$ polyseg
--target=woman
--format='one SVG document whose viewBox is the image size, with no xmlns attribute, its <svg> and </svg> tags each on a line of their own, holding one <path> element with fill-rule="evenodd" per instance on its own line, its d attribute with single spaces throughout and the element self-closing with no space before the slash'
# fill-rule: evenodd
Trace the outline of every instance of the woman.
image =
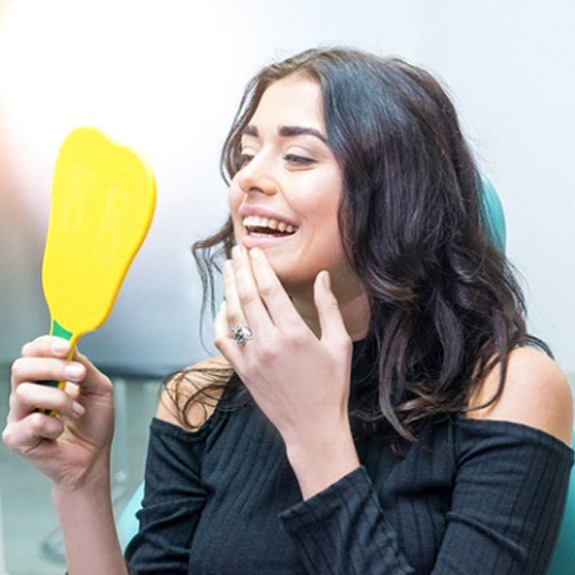
<svg viewBox="0 0 575 575">
<path fill-rule="evenodd" d="M 127 548 L 125 564 L 116 539 L 109 492 L 113 409 L 111 383 L 80 354 L 67 362 L 67 342 L 46 336 L 26 345 L 13 367 L 11 410 L 3 440 L 54 480 L 54 500 L 63 526 L 70 573 L 198 573 L 447 574 L 499 573 L 541 574 L 546 570 L 557 534 L 573 455 L 569 445 L 573 421 L 569 383 L 539 341 L 526 334 L 523 299 L 504 257 L 490 243 L 483 223 L 478 172 L 460 131 L 453 106 L 437 82 L 427 72 L 405 63 L 347 49 L 310 50 L 263 70 L 249 85 L 223 150 L 223 170 L 229 178 L 230 219 L 218 233 L 195 247 L 208 295 L 220 254 L 227 258 L 222 267 L 225 299 L 214 321 L 214 341 L 221 354 L 170 378 L 152 425 L 139 533 Z M 33 383 L 43 379 L 65 379 L 79 385 L 68 394 Z M 59 411 L 60 420 L 34 411 L 38 406 Z"/>
</svg>

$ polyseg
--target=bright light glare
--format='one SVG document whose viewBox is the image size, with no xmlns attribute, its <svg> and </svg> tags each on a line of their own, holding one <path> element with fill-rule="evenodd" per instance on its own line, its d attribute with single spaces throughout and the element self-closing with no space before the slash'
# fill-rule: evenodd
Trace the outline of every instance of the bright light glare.
<svg viewBox="0 0 575 575">
<path fill-rule="evenodd" d="M 190 154 L 189 132 L 184 126 L 192 125 L 205 133 L 208 121 L 218 114 L 205 109 L 207 102 L 216 109 L 219 105 L 218 90 L 209 91 L 219 73 L 211 54 L 210 31 L 217 27 L 222 34 L 218 39 L 218 50 L 225 50 L 222 40 L 227 36 L 218 13 L 222 8 L 210 3 L 83 0 L 51 1 L 8 0 L 3 6 L 3 19 L 0 23 L 0 118 L 5 146 L 23 192 L 32 194 L 37 207 L 39 186 L 49 189 L 52 169 L 57 151 L 66 134 L 76 126 L 89 124 L 99 127 L 118 140 L 133 146 L 158 162 L 167 162 L 183 148 Z"/>
</svg>

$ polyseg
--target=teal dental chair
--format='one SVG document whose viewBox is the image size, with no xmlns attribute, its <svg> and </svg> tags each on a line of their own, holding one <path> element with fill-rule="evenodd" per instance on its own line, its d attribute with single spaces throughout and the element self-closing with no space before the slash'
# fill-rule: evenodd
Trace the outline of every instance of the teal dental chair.
<svg viewBox="0 0 575 575">
<path fill-rule="evenodd" d="M 124 508 L 117 521 L 116 525 L 121 547 L 125 550 L 126 547 L 135 534 L 139 531 L 139 523 L 135 513 L 140 509 L 144 494 L 144 482 L 142 482 L 135 491 Z"/>
<path fill-rule="evenodd" d="M 575 575 L 575 472 L 571 477 L 567 503 L 557 545 L 548 575 Z M 495 246 L 501 250 L 505 250 L 506 229 L 504 215 L 501 203 L 495 190 L 489 181 L 482 180 L 484 194 L 483 203 L 485 220 Z M 117 526 L 120 542 L 124 550 L 132 537 L 137 533 L 139 527 L 136 513 L 140 508 L 144 493 L 144 483 L 142 482 L 130 499 L 118 519 Z M 572 442 L 575 446 L 575 432 Z"/>
</svg>

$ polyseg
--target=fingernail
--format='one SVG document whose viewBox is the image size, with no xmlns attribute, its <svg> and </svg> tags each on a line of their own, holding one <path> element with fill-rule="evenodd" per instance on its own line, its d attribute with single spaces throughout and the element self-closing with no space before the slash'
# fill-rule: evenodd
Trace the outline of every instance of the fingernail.
<svg viewBox="0 0 575 575">
<path fill-rule="evenodd" d="M 323 284 L 326 289 L 330 289 L 331 287 L 330 277 L 329 272 L 325 271 L 323 271 L 321 280 L 322 280 Z"/>
<path fill-rule="evenodd" d="M 73 413 L 76 417 L 81 417 L 85 414 L 86 410 L 81 404 L 75 401 L 72 405 L 72 409 Z"/>
<path fill-rule="evenodd" d="M 235 245 L 232 249 L 232 257 L 235 259 L 240 259 L 244 257 L 246 252 L 244 247 L 240 245 Z"/>
<path fill-rule="evenodd" d="M 81 365 L 73 363 L 66 365 L 64 369 L 64 372 L 67 377 L 76 378 L 80 377 L 83 373 L 83 369 Z"/>
<path fill-rule="evenodd" d="M 69 347 L 69 343 L 65 340 L 61 338 L 55 337 L 57 338 L 54 338 L 51 344 L 51 349 L 53 353 L 60 354 L 65 352 L 68 351 Z"/>
<path fill-rule="evenodd" d="M 261 258 L 262 254 L 262 253 L 261 249 L 257 248 L 252 248 L 250 251 L 250 256 L 252 260 L 256 260 Z"/>
</svg>

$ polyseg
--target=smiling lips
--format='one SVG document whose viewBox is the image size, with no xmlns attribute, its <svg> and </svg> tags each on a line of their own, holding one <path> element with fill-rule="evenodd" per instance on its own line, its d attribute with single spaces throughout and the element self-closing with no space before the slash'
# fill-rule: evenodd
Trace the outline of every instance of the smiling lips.
<svg viewBox="0 0 575 575">
<path fill-rule="evenodd" d="M 266 236 L 283 237 L 291 235 L 297 230 L 297 227 L 282 221 L 276 219 L 259 216 L 246 216 L 242 222 L 244 227 L 250 236 Z"/>
</svg>

